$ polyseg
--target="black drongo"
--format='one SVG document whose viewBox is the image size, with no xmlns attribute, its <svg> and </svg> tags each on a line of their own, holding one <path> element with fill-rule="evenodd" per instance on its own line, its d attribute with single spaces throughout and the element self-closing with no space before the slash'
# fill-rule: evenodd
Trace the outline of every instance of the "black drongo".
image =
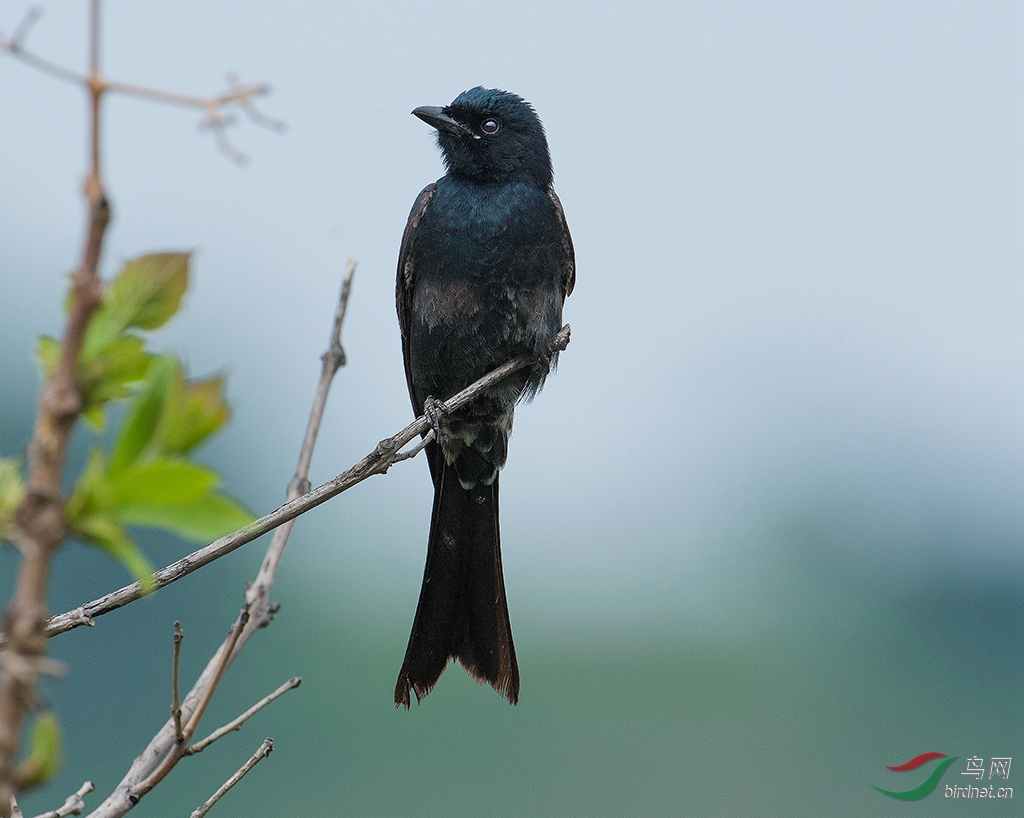
<svg viewBox="0 0 1024 818">
<path fill-rule="evenodd" d="M 414 411 L 432 415 L 436 435 L 425 451 L 435 492 L 423 582 L 408 647 L 395 689 L 395 705 L 409 706 L 411 689 L 419 700 L 431 690 L 451 658 L 457 659 L 476 680 L 489 683 L 513 704 L 518 701 L 519 677 L 503 581 L 499 534 L 498 471 L 504 466 L 516 402 L 536 394 L 556 360 L 549 343 L 561 326 L 562 307 L 575 282 L 574 250 L 561 205 L 552 187 L 552 167 L 543 127 L 533 108 L 516 94 L 477 87 L 460 94 L 448 107 L 420 107 L 411 112 L 435 128 L 447 173 L 422 191 L 413 207 L 402 239 L 397 276 L 397 303 L 407 380 Z M 536 361 L 488 390 L 470 404 L 449 414 L 440 403 L 499 365 L 525 355 Z"/>
</svg>

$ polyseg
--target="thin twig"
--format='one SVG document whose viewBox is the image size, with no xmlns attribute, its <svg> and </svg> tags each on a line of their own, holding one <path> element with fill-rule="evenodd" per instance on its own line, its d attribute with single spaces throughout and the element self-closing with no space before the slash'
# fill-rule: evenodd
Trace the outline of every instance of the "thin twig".
<svg viewBox="0 0 1024 818">
<path fill-rule="evenodd" d="M 24 48 L 24 41 L 30 29 L 41 15 L 42 11 L 38 7 L 29 10 L 25 17 L 16 29 L 14 35 L 9 36 L 0 31 L 0 50 L 4 50 L 29 65 L 35 68 L 65 81 L 81 85 L 85 85 L 85 77 L 80 73 L 48 60 L 29 51 Z"/>
<path fill-rule="evenodd" d="M 247 720 L 285 693 L 298 687 L 301 683 L 301 677 L 293 677 L 255 704 L 229 723 L 219 728 L 203 739 L 188 746 L 184 755 L 194 755 L 200 753 L 208 746 L 229 733 L 238 731 Z"/>
<path fill-rule="evenodd" d="M 92 781 L 86 781 L 77 792 L 68 797 L 63 805 L 57 809 L 35 816 L 35 818 L 65 818 L 70 815 L 79 815 L 84 809 L 84 796 L 90 793 L 94 790 L 94 785 Z"/>
<path fill-rule="evenodd" d="M 227 76 L 228 82 L 232 89 L 238 96 L 236 103 L 252 122 L 262 127 L 280 132 L 286 129 L 285 123 L 270 117 L 257 110 L 253 104 L 252 99 L 256 96 L 269 92 L 269 88 L 262 86 L 248 87 L 241 83 L 236 75 L 230 72 Z M 350 259 L 350 263 L 354 268 L 354 263 Z"/>
<path fill-rule="evenodd" d="M 172 681 L 172 705 L 171 710 L 175 728 L 176 739 L 180 744 L 185 741 L 183 732 L 179 690 L 179 662 L 181 645 L 184 635 L 179 622 L 174 622 Z"/>
<path fill-rule="evenodd" d="M 273 740 L 269 737 L 264 740 L 260 747 L 240 769 L 235 773 L 199 808 L 192 812 L 190 818 L 203 818 L 217 801 L 225 794 L 260 761 L 268 756 L 273 751 Z"/>
<path fill-rule="evenodd" d="M 402 449 L 417 436 L 431 431 L 426 416 L 421 416 L 400 432 L 379 442 L 375 448 L 354 466 L 318 487 L 298 496 L 253 523 L 206 546 L 156 572 L 153 577 L 153 587 L 162 588 L 301 515 L 373 475 L 386 473 L 390 466 L 407 458 Z M 144 595 L 141 584 L 136 582 L 85 604 L 69 612 L 51 617 L 46 624 L 46 636 L 53 636 L 93 622 L 94 618 L 103 615 L 140 599 Z M 519 358 L 499 367 L 444 402 L 449 411 L 454 411 L 471 401 L 483 391 L 516 371 L 533 363 L 533 358 Z M 552 350 L 563 351 L 569 343 L 570 329 L 566 324 L 553 339 Z"/>
<path fill-rule="evenodd" d="M 230 631 L 225 645 L 226 649 L 220 654 L 215 671 L 210 682 L 203 691 L 201 697 L 189 717 L 187 722 L 181 729 L 181 739 L 177 737 L 172 747 L 158 767 L 131 790 L 129 799 L 135 803 L 155 787 L 170 771 L 185 753 L 188 743 L 195 731 L 230 661 L 231 655 L 237 644 L 239 638 L 249 619 L 247 606 L 242 611 Z"/>
<path fill-rule="evenodd" d="M 10 39 L 18 48 L 26 39 L 30 30 L 42 15 L 42 8 L 38 6 L 34 6 L 29 8 L 21 22 Z"/>
</svg>

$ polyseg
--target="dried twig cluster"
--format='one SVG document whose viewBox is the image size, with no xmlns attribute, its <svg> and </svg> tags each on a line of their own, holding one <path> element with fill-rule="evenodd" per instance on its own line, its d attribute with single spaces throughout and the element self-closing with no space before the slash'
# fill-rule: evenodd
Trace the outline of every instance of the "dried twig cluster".
<svg viewBox="0 0 1024 818">
<path fill-rule="evenodd" d="M 227 129 L 237 121 L 231 110 L 240 110 L 254 124 L 275 131 L 284 131 L 285 124 L 264 114 L 256 108 L 255 101 L 270 92 L 269 85 L 243 83 L 232 72 L 227 75 L 228 90 L 212 96 L 202 97 L 105 78 L 99 71 L 98 48 L 99 39 L 97 1 L 93 0 L 90 71 L 81 73 L 32 52 L 25 45 L 29 32 L 42 13 L 40 7 L 32 7 L 10 36 L 0 30 L 0 51 L 5 51 L 29 65 L 50 75 L 88 89 L 96 105 L 107 92 L 123 94 L 201 111 L 200 130 L 211 130 L 221 151 L 235 162 L 241 164 L 247 161 L 246 155 L 235 147 L 228 138 Z M 94 162 L 98 167 L 99 151 L 93 151 Z M 98 119 L 93 119 L 93 124 L 98 128 Z M 98 140 L 94 139 L 94 149 Z"/>
<path fill-rule="evenodd" d="M 71 298 L 57 360 L 40 393 L 35 428 L 28 449 L 28 471 L 23 498 L 18 506 L 10 538 L 22 556 L 13 596 L 3 615 L 2 625 L 6 635 L 0 659 L 0 815 L 10 815 L 16 808 L 13 795 L 27 783 L 29 773 L 15 762 L 26 715 L 36 706 L 38 677 L 52 668 L 45 658 L 46 593 L 52 557 L 68 535 L 63 518 L 62 478 L 69 438 L 82 412 L 82 395 L 77 384 L 78 364 L 90 318 L 101 303 L 103 288 L 97 270 L 111 213 L 102 178 L 100 127 L 102 101 L 107 92 L 120 92 L 204 110 L 206 125 L 216 129 L 222 149 L 231 148 L 222 131 L 230 119 L 223 111 L 230 105 L 241 107 L 259 124 L 281 126 L 256 112 L 252 101 L 267 91 L 265 86 L 245 86 L 232 79 L 232 90 L 215 97 L 201 99 L 107 80 L 100 72 L 99 0 L 91 0 L 88 72 L 81 74 L 26 50 L 25 39 L 41 12 L 33 8 L 10 36 L 0 31 L 0 49 L 38 69 L 85 88 L 89 99 L 89 167 L 84 186 L 87 203 L 88 223 L 80 261 L 73 276 Z M 232 148 L 228 152 L 237 160 L 241 155 Z"/>
</svg>

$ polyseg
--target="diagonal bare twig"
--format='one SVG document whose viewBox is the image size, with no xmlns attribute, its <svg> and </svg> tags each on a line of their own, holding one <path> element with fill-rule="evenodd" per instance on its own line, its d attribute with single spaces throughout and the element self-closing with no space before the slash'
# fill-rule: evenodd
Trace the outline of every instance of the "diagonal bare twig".
<svg viewBox="0 0 1024 818">
<path fill-rule="evenodd" d="M 200 753 L 208 746 L 229 733 L 238 731 L 247 720 L 285 693 L 298 687 L 301 683 L 301 677 L 293 677 L 266 696 L 229 723 L 219 728 L 203 739 L 188 746 L 184 755 L 194 755 Z"/>
<path fill-rule="evenodd" d="M 31 29 L 41 16 L 43 12 L 42 8 L 38 6 L 34 6 L 29 8 L 10 39 L 12 44 L 13 48 L 21 48 Z"/>
<path fill-rule="evenodd" d="M 260 761 L 268 756 L 273 750 L 273 740 L 268 737 L 244 765 L 234 774 L 199 808 L 192 812 L 190 818 L 203 818 L 217 801 L 239 781 Z"/>
</svg>

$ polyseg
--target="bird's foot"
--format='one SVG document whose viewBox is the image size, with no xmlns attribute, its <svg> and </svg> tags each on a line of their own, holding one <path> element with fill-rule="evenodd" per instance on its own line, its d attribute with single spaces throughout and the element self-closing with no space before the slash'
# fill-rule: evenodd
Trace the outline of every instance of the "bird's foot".
<svg viewBox="0 0 1024 818">
<path fill-rule="evenodd" d="M 423 412 L 431 427 L 434 433 L 435 439 L 440 439 L 440 419 L 445 415 L 449 413 L 449 409 L 443 401 L 438 400 L 429 395 L 424 402 Z"/>
</svg>

